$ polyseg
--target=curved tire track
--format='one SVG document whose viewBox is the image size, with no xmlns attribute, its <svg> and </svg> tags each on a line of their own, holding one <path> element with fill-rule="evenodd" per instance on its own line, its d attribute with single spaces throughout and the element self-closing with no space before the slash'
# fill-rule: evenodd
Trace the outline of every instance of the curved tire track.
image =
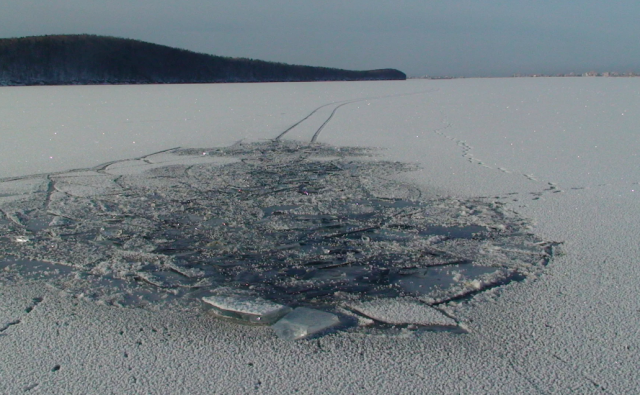
<svg viewBox="0 0 640 395">
<path fill-rule="evenodd" d="M 391 95 L 368 97 L 364 98 L 333 102 L 325 104 L 316 108 L 303 118 L 279 134 L 273 141 L 279 141 L 289 132 L 307 120 L 317 112 L 326 107 L 333 105 L 338 104 L 325 121 L 316 131 L 312 137 L 310 143 L 315 143 L 321 132 L 333 117 L 338 109 L 346 105 L 367 100 L 376 100 L 394 97 L 398 97 L 415 95 L 437 91 L 439 89 L 430 89 L 423 91 Z"/>
</svg>

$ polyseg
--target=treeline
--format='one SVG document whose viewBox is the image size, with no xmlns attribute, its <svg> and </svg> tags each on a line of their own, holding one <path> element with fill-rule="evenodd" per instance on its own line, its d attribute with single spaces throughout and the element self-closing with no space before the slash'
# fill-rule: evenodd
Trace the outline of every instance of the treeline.
<svg viewBox="0 0 640 395">
<path fill-rule="evenodd" d="M 397 70 L 390 69 L 363 71 L 354 71 L 320 67 L 302 66 L 240 58 L 233 58 L 209 55 L 130 39 L 90 35 L 50 35 L 34 37 L 0 39 L 0 85 L 40 85 L 190 83 L 238 82 L 322 81 L 349 80 L 405 80 L 407 75 Z"/>
</svg>

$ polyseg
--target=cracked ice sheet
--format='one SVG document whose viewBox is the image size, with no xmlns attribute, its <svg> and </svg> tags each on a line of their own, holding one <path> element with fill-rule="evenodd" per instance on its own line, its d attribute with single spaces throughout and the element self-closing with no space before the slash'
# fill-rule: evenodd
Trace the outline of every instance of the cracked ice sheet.
<svg viewBox="0 0 640 395">
<path fill-rule="evenodd" d="M 205 293 L 216 283 L 239 287 L 255 287 L 262 297 L 284 304 L 330 307 L 338 302 L 336 291 L 353 295 L 387 297 L 411 294 L 428 303 L 440 303 L 510 281 L 528 273 L 536 273 L 552 256 L 551 250 L 533 235 L 523 233 L 525 221 L 496 207 L 453 199 L 422 201 L 411 185 L 394 183 L 386 179 L 394 173 L 412 168 L 399 163 L 355 160 L 374 151 L 317 145 L 310 147 L 296 143 L 281 142 L 242 144 L 204 150 L 194 149 L 173 151 L 184 156 L 214 156 L 242 158 L 230 164 L 204 163 L 194 166 L 167 165 L 133 176 L 117 176 L 84 172 L 49 175 L 51 193 L 35 209 L 18 211 L 13 243 L 0 239 L 0 246 L 20 260 L 43 261 L 75 268 L 76 284 L 67 280 L 67 289 L 77 289 L 91 276 L 114 278 L 157 292 L 157 297 L 194 299 L 192 291 Z M 380 198 L 387 191 L 378 186 L 381 178 L 389 190 L 406 192 L 413 200 Z M 92 191 L 107 185 L 118 192 L 100 197 Z M 473 226 L 455 227 L 456 217 L 464 211 L 465 223 L 472 220 Z M 511 257 L 489 253 L 502 251 L 501 245 L 516 247 Z M 91 287 L 79 293 L 91 295 L 99 290 Z M 317 161 L 327 155 L 339 159 Z M 238 310 L 237 316 L 250 314 Z"/>
</svg>

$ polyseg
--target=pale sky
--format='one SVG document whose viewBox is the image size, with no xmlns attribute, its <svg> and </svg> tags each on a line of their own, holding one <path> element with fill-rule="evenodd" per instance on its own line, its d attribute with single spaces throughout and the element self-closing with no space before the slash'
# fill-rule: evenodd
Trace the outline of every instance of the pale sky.
<svg viewBox="0 0 640 395">
<path fill-rule="evenodd" d="M 297 64 L 355 69 L 397 68 L 412 76 L 507 76 L 517 73 L 558 73 L 596 71 L 640 72 L 640 4 L 639 0 L 583 1 L 544 0 L 395 0 L 391 1 L 333 0 L 233 0 L 0 0 L 0 38 L 37 35 L 86 33 L 130 38 L 222 56 L 242 57 Z"/>
</svg>

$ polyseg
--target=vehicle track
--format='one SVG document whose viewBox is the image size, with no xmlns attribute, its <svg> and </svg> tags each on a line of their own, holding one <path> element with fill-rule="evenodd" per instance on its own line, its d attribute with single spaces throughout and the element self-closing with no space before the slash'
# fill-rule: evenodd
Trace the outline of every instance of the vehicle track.
<svg viewBox="0 0 640 395">
<path fill-rule="evenodd" d="M 400 94 L 389 95 L 368 97 L 349 100 L 331 102 L 320 106 L 316 108 L 303 118 L 286 129 L 273 139 L 273 141 L 279 141 L 291 131 L 302 124 L 323 108 L 333 105 L 337 105 L 327 118 L 315 132 L 310 140 L 310 144 L 316 143 L 320 134 L 325 127 L 331 120 L 339 108 L 354 103 L 370 100 L 377 100 L 395 97 L 399 97 L 415 95 L 438 91 L 438 89 L 429 89 L 429 90 Z"/>
</svg>

